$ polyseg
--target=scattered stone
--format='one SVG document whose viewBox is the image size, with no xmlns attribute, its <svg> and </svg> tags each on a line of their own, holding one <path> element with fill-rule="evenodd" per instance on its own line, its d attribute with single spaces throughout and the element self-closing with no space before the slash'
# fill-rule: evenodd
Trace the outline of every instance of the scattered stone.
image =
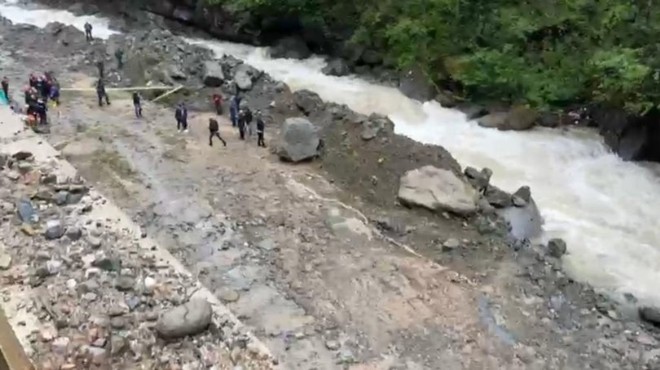
<svg viewBox="0 0 660 370">
<path fill-rule="evenodd" d="M 37 234 L 36 230 L 34 230 L 34 228 L 28 224 L 22 224 L 21 226 L 21 230 L 25 235 L 29 236 L 33 236 Z"/>
<path fill-rule="evenodd" d="M 121 271 L 121 260 L 117 257 L 110 257 L 102 255 L 96 258 L 92 263 L 92 267 L 97 267 L 103 270 L 108 271 Z"/>
<path fill-rule="evenodd" d="M 406 172 L 401 178 L 398 196 L 400 201 L 404 204 L 412 206 L 420 206 L 435 211 L 447 211 L 461 215 L 467 215 L 477 212 L 477 205 L 478 195 L 472 186 L 459 177 L 450 170 L 441 169 L 431 166 L 427 166 Z"/>
<path fill-rule="evenodd" d="M 229 303 L 238 301 L 239 297 L 239 293 L 233 289 L 225 288 L 226 289 L 222 289 L 218 294 L 218 297 L 224 302 L 225 302 Z"/>
<path fill-rule="evenodd" d="M 268 238 L 269 239 L 265 239 L 258 243 L 257 246 L 258 247 L 263 250 L 268 251 L 275 249 L 275 243 L 272 239 Z"/>
<path fill-rule="evenodd" d="M 294 92 L 293 97 L 294 102 L 301 111 L 307 115 L 320 110 L 325 106 L 325 104 L 318 94 L 309 90 L 303 89 L 298 91 Z"/>
<path fill-rule="evenodd" d="M 112 317 L 110 321 L 110 324 L 113 329 L 121 329 L 125 328 L 126 324 L 126 321 L 121 317 Z"/>
<path fill-rule="evenodd" d="M 372 114 L 369 118 L 362 123 L 363 129 L 361 134 L 361 138 L 366 141 L 371 140 L 377 136 L 379 132 L 388 126 L 393 126 L 392 122 L 385 116 L 380 115 L 376 114 Z"/>
<path fill-rule="evenodd" d="M 492 176 L 492 171 L 488 168 L 484 168 L 480 171 L 472 167 L 465 167 L 464 173 L 469 181 L 475 189 L 482 193 L 485 192 L 489 185 L 489 182 Z"/>
<path fill-rule="evenodd" d="M 504 208 L 512 206 L 512 199 L 511 195 L 505 192 L 494 186 L 489 185 L 485 191 L 484 195 L 488 201 L 493 207 L 498 208 Z"/>
<path fill-rule="evenodd" d="M 5 174 L 5 175 L 8 179 L 12 181 L 16 181 L 20 179 L 21 175 L 18 172 L 14 171 L 7 171 Z"/>
<path fill-rule="evenodd" d="M 53 341 L 51 346 L 52 352 L 59 355 L 64 356 L 67 354 L 70 342 L 70 339 L 67 337 L 58 337 Z"/>
<path fill-rule="evenodd" d="M 112 335 L 110 341 L 111 355 L 114 356 L 119 356 L 123 354 L 126 350 L 128 347 L 128 341 L 124 337 L 117 335 Z"/>
<path fill-rule="evenodd" d="M 340 348 L 340 344 L 338 341 L 334 340 L 327 340 L 325 343 L 325 345 L 328 350 L 335 351 L 339 349 Z"/>
<path fill-rule="evenodd" d="M 87 244 L 93 249 L 99 249 L 102 245 L 102 240 L 99 238 L 91 235 L 86 238 L 87 240 Z"/>
<path fill-rule="evenodd" d="M 154 278 L 150 277 L 145 277 L 144 282 L 145 293 L 152 293 L 155 289 L 157 285 L 157 281 Z"/>
<path fill-rule="evenodd" d="M 565 242 L 561 239 L 560 239 L 554 238 L 556 239 L 551 239 L 548 243 L 548 251 L 549 255 L 555 258 L 561 258 L 567 251 L 567 246 Z"/>
<path fill-rule="evenodd" d="M 34 159 L 33 154 L 30 152 L 24 151 L 15 152 L 12 156 L 13 159 L 17 161 L 33 161 Z"/>
<path fill-rule="evenodd" d="M 527 186 L 522 186 L 512 195 L 522 200 L 525 204 L 529 203 L 532 199 L 531 194 L 531 189 Z"/>
<path fill-rule="evenodd" d="M 318 156 L 318 150 L 320 141 L 317 130 L 311 122 L 305 118 L 297 117 L 295 118 L 288 118 L 284 123 L 281 130 L 278 154 L 281 159 L 293 162 L 298 162 Z"/>
<path fill-rule="evenodd" d="M 82 236 L 82 231 L 80 228 L 76 227 L 71 227 L 66 230 L 66 235 L 70 240 L 75 241 L 79 240 Z"/>
<path fill-rule="evenodd" d="M 21 199 L 17 205 L 18 214 L 20 218 L 24 223 L 33 224 L 38 222 L 39 218 L 37 213 L 31 202 L 27 199 Z"/>
<path fill-rule="evenodd" d="M 326 66 L 322 69 L 322 73 L 332 76 L 344 76 L 350 74 L 350 69 L 347 63 L 343 59 L 339 58 L 334 58 L 328 62 Z"/>
<path fill-rule="evenodd" d="M 656 307 L 649 306 L 639 307 L 638 311 L 639 315 L 642 320 L 654 325 L 660 327 L 660 308 Z"/>
<path fill-rule="evenodd" d="M 12 257 L 4 252 L 0 252 L 0 270 L 7 270 L 10 268 L 12 261 Z"/>
<path fill-rule="evenodd" d="M 454 238 L 449 238 L 451 239 L 447 239 L 443 244 L 443 249 L 449 251 L 457 248 L 460 247 L 460 241 Z"/>
<path fill-rule="evenodd" d="M 260 77 L 261 73 L 262 72 L 247 64 L 240 64 L 236 69 L 234 77 L 234 81 L 240 90 L 247 91 L 253 88 L 253 83 Z"/>
<path fill-rule="evenodd" d="M 59 239 L 65 234 L 65 230 L 60 220 L 49 220 L 46 225 L 46 229 L 44 233 L 45 238 L 51 240 Z"/>
<path fill-rule="evenodd" d="M 207 329 L 211 322 L 212 318 L 212 310 L 211 306 L 207 301 L 199 299 L 194 299 L 182 305 L 172 308 L 161 315 L 156 325 L 156 329 L 159 335 L 166 339 L 172 339 L 197 334 Z"/>
<path fill-rule="evenodd" d="M 89 357 L 92 363 L 96 365 L 100 365 L 103 364 L 107 357 L 107 352 L 104 348 L 100 348 L 92 346 L 84 346 L 83 349 L 84 353 L 86 353 Z"/>
<path fill-rule="evenodd" d="M 124 291 L 124 292 L 133 290 L 135 286 L 135 279 L 132 277 L 124 275 L 118 277 L 115 281 L 115 288 L 120 291 Z"/>
</svg>

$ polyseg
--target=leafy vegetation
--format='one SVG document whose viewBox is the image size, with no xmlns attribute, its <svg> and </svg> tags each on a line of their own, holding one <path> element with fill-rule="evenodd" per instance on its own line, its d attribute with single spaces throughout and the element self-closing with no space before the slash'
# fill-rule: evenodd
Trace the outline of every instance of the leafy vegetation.
<svg viewBox="0 0 660 370">
<path fill-rule="evenodd" d="M 279 14 L 297 15 L 333 26 L 340 24 L 351 27 L 355 31 L 353 41 L 383 51 L 401 67 L 419 66 L 439 85 L 453 80 L 452 86 L 460 86 L 460 93 L 472 99 L 518 102 L 546 108 L 561 106 L 574 102 L 595 101 L 641 114 L 660 105 L 660 11 L 656 2 L 652 0 L 333 0 L 206 0 L 213 3 L 250 11 L 255 16 Z"/>
</svg>

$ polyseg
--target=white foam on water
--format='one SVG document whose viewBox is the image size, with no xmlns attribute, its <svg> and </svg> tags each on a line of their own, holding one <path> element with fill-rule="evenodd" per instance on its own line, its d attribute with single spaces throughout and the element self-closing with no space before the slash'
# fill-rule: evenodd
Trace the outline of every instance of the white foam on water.
<svg viewBox="0 0 660 370">
<path fill-rule="evenodd" d="M 480 127 L 458 111 L 444 108 L 434 102 L 420 103 L 404 97 L 398 90 L 370 83 L 354 76 L 338 77 L 324 75 L 321 70 L 326 64 L 322 57 L 314 57 L 304 60 L 270 59 L 266 49 L 219 41 L 187 39 L 191 43 L 207 47 L 219 55 L 233 55 L 285 82 L 293 89 L 308 89 L 317 93 L 325 100 L 345 104 L 358 112 L 387 114 L 393 121 L 397 132 L 420 142 L 445 146 L 463 165 L 491 168 L 494 172 L 493 183 L 511 192 L 523 185 L 529 185 L 545 219 L 545 239 L 560 237 L 568 241 L 569 253 L 564 259 L 564 264 L 572 275 L 597 287 L 620 293 L 631 292 L 642 301 L 660 303 L 660 291 L 655 288 L 660 279 L 660 228 L 656 226 L 660 208 L 659 165 L 624 162 L 608 150 L 594 131 L 547 129 L 538 128 L 527 132 L 504 132 Z M 80 29 L 86 20 L 93 24 L 97 35 L 101 37 L 109 32 L 107 21 L 97 17 L 78 17 L 68 12 L 48 10 L 25 10 L 13 6 L 1 5 L 0 14 L 14 21 L 44 26 L 51 21 L 72 24 Z"/>
</svg>

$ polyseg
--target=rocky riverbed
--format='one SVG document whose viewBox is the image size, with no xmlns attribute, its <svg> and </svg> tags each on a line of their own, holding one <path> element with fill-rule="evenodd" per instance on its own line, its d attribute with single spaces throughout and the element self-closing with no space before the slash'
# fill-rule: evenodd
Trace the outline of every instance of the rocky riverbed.
<svg viewBox="0 0 660 370">
<path fill-rule="evenodd" d="M 359 115 L 345 107 L 326 103 L 307 91 L 294 92 L 260 72 L 247 74 L 252 85 L 244 89 L 251 108 L 263 110 L 267 120 L 267 142 L 277 153 L 257 148 L 255 141 L 241 142 L 224 118 L 221 131 L 228 141 L 227 148 L 206 146 L 209 101 L 209 69 L 228 93 L 244 64 L 231 58 L 216 60 L 164 30 L 139 33 L 142 44 L 151 46 L 154 68 L 109 70 L 113 83 L 119 85 L 134 80 L 168 82 L 168 77 L 190 88 L 177 98 L 193 102 L 192 133 L 184 137 L 175 131 L 170 108 L 147 103 L 144 120 L 134 120 L 128 96 L 112 95 L 113 106 L 98 109 L 92 96 L 67 95 L 46 139 L 59 148 L 89 182 L 116 202 L 186 266 L 265 342 L 285 368 L 367 368 L 534 369 L 539 368 L 652 369 L 658 367 L 658 330 L 635 320 L 634 306 L 616 305 L 587 287 L 574 282 L 561 271 L 560 257 L 565 250 L 557 240 L 547 247 L 509 241 L 501 218 L 507 211 L 527 209 L 533 205 L 528 189 L 520 188 L 514 196 L 488 185 L 489 170 L 464 170 L 443 148 L 422 145 L 393 133 L 392 124 L 384 117 Z M 87 46 L 81 33 L 71 30 L 68 45 L 76 45 L 75 58 L 60 49 L 62 33 L 6 24 L 2 24 L 4 57 L 2 67 L 17 87 L 30 70 L 54 69 L 63 82 L 75 86 L 92 86 L 95 59 L 102 55 L 111 66 L 113 42 L 128 45 L 138 33 Z M 278 142 L 279 125 L 292 116 L 312 122 L 324 144 L 313 153 L 317 159 L 295 165 L 281 162 L 278 157 L 290 142 Z M 35 44 L 29 52 L 21 47 L 27 39 Z M 141 55 L 126 45 L 127 55 Z"/>
</svg>

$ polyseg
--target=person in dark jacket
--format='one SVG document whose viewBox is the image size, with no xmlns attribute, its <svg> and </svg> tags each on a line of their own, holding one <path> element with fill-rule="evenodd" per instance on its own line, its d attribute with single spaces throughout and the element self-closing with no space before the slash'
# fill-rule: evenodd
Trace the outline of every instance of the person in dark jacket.
<svg viewBox="0 0 660 370">
<path fill-rule="evenodd" d="M 177 121 L 177 129 L 180 131 L 184 132 L 188 132 L 187 114 L 187 109 L 184 103 L 180 103 L 176 109 L 175 112 L 175 117 Z"/>
<path fill-rule="evenodd" d="M 96 89 L 98 100 L 99 106 L 103 106 L 103 100 L 105 99 L 106 105 L 110 105 L 109 97 L 108 97 L 103 80 L 99 79 L 97 83 Z"/>
<path fill-rule="evenodd" d="M 245 118 L 245 112 L 242 108 L 238 113 L 237 118 L 237 125 L 238 127 L 240 140 L 244 140 L 245 138 L 245 123 L 246 125 Z"/>
<path fill-rule="evenodd" d="M 209 145 L 213 147 L 213 145 L 212 141 L 214 137 L 217 137 L 223 144 L 226 148 L 226 141 L 220 136 L 219 131 L 219 125 L 216 119 L 210 117 L 209 122 L 209 133 L 210 131 L 209 140 Z"/>
<path fill-rule="evenodd" d="M 240 96 L 236 95 L 232 97 L 230 104 L 230 117 L 232 124 L 233 128 L 238 126 L 238 119 L 240 108 L 240 103 L 241 99 Z"/>
<path fill-rule="evenodd" d="M 222 96 L 218 93 L 214 93 L 212 97 L 212 99 L 216 112 L 217 115 L 222 115 L 223 113 L 222 100 Z"/>
<path fill-rule="evenodd" d="M 60 92 L 59 83 L 55 80 L 50 88 L 50 100 L 54 102 L 55 106 L 59 106 L 60 104 Z"/>
<path fill-rule="evenodd" d="M 9 100 L 9 91 L 8 93 L 9 87 L 9 81 L 7 77 L 6 76 L 2 79 L 1 86 L 2 84 L 2 89 L 7 99 Z"/>
<path fill-rule="evenodd" d="M 263 118 L 260 111 L 257 111 L 256 118 L 256 128 L 258 140 L 257 141 L 257 145 L 260 147 L 266 147 L 264 139 L 265 128 L 265 124 L 263 120 Z"/>
<path fill-rule="evenodd" d="M 247 104 L 244 108 L 244 125 L 243 127 L 244 131 L 247 131 L 249 137 L 253 135 L 252 128 L 253 115 Z"/>
<path fill-rule="evenodd" d="M 133 92 L 132 99 L 133 101 L 135 114 L 137 118 L 141 118 L 142 116 L 141 98 L 140 94 L 136 91 L 137 92 Z"/>
<path fill-rule="evenodd" d="M 118 48 L 115 52 L 115 57 L 117 61 L 117 68 L 121 70 L 123 67 L 123 59 L 124 53 L 122 49 L 120 48 Z"/>
<path fill-rule="evenodd" d="M 87 21 L 84 25 L 84 29 L 86 38 L 87 41 L 91 41 L 93 40 L 92 33 L 92 25 L 88 22 Z"/>
<path fill-rule="evenodd" d="M 104 78 L 104 62 L 101 60 L 99 60 L 96 64 L 98 71 L 100 80 Z"/>
</svg>

